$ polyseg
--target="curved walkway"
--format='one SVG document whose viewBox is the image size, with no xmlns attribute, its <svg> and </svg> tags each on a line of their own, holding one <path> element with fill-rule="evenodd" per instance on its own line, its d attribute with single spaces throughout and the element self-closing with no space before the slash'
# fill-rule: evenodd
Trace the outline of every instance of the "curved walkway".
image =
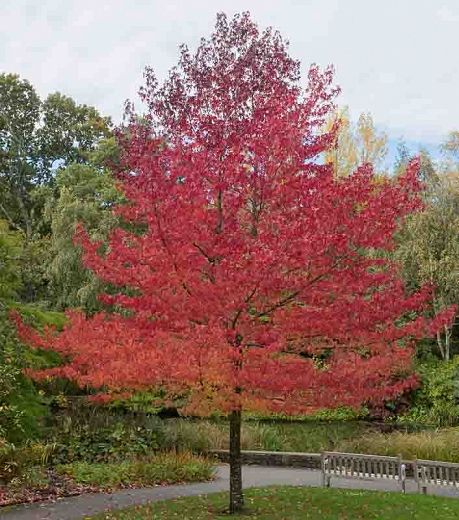
<svg viewBox="0 0 459 520">
<path fill-rule="evenodd" d="M 84 494 L 79 496 L 60 499 L 55 502 L 48 502 L 18 506 L 10 509 L 0 510 L 0 518 L 6 520 L 77 520 L 109 510 L 120 509 L 135 505 L 139 505 L 154 501 L 225 491 L 229 489 L 229 467 L 224 465 L 216 467 L 216 479 L 212 482 L 120 490 L 113 493 L 104 493 Z M 321 474 L 318 470 L 272 467 L 250 466 L 243 466 L 243 473 L 244 487 L 261 487 L 273 485 L 320 486 Z M 334 478 L 332 482 L 332 487 L 393 491 L 399 491 L 397 484 L 391 481 L 369 481 Z M 428 491 L 432 493 L 459 498 L 459 490 L 438 487 Z M 407 479 L 407 492 L 418 492 L 414 481 Z"/>
</svg>

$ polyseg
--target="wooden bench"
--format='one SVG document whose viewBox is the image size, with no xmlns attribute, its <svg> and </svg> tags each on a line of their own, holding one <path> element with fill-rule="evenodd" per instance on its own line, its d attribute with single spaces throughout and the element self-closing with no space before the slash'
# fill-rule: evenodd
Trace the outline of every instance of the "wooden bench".
<svg viewBox="0 0 459 520">
<path fill-rule="evenodd" d="M 321 457 L 322 481 L 323 486 L 330 487 L 332 477 L 340 477 L 356 479 L 379 479 L 392 480 L 398 482 L 403 492 L 406 492 L 406 466 L 402 461 L 400 456 L 396 457 L 372 455 L 335 452 L 322 452 Z"/>
<path fill-rule="evenodd" d="M 426 494 L 427 492 L 427 486 L 431 485 L 436 486 L 440 486 L 459 487 L 459 463 L 442 462 L 416 459 L 413 464 L 414 477 L 417 483 L 419 492 Z"/>
</svg>

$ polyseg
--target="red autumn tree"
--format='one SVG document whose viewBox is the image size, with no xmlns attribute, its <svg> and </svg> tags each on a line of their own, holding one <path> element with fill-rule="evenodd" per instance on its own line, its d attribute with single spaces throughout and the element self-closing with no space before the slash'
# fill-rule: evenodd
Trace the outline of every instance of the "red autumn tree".
<svg viewBox="0 0 459 520">
<path fill-rule="evenodd" d="M 130 124 L 119 134 L 124 156 L 120 182 L 128 203 L 117 209 L 127 224 L 112 234 L 105 254 L 81 229 L 77 238 L 85 250 L 85 265 L 120 292 L 102 297 L 113 310 L 88 317 L 74 311 L 63 333 L 48 332 L 43 336 L 21 327 L 24 338 L 36 346 L 54 349 L 65 356 L 66 364 L 38 375 L 61 375 L 110 395 L 158 387 L 188 395 L 187 410 L 203 414 L 212 409 L 227 412 L 230 422 L 230 511 L 238 511 L 243 504 L 240 451 L 241 411 L 246 410 L 281 411 L 294 414 L 343 405 L 381 404 L 415 386 L 411 365 L 413 339 L 431 333 L 435 326 L 421 316 L 430 296 L 427 289 L 408 295 L 396 269 L 387 258 L 399 220 L 419 207 L 416 165 L 412 163 L 403 177 L 375 182 L 370 165 L 364 165 L 348 178 L 335 180 L 331 167 L 321 163 L 321 153 L 333 146 L 335 129 L 323 134 L 324 122 L 332 109 L 337 89 L 332 86 L 332 69 L 310 68 L 306 88 L 301 88 L 298 63 L 288 56 L 286 43 L 271 28 L 261 33 L 246 13 L 230 20 L 220 14 L 210 40 L 203 40 L 194 56 L 183 46 L 179 62 L 161 87 L 149 69 L 141 95 L 148 108 L 147 117 L 138 118 L 131 108 Z"/>
</svg>

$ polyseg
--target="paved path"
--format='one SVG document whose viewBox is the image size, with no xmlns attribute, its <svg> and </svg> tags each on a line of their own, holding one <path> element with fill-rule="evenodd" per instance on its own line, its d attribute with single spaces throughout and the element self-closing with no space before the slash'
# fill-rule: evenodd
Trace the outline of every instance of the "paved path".
<svg viewBox="0 0 459 520">
<path fill-rule="evenodd" d="M 78 520 L 107 510 L 120 509 L 134 505 L 138 505 L 153 501 L 205 494 L 229 489 L 229 466 L 218 466 L 216 470 L 216 479 L 212 482 L 123 490 L 112 493 L 100 493 L 88 494 L 61 499 L 53 503 L 47 502 L 39 504 L 24 505 L 9 509 L 0 510 L 0 519 L 5 520 Z M 273 485 L 320 486 L 321 476 L 320 471 L 303 469 L 253 466 L 243 466 L 243 477 L 244 487 L 261 487 Z M 395 482 L 387 481 L 369 481 L 334 478 L 331 486 L 352 489 L 366 489 L 392 491 L 400 490 Z M 459 491 L 439 487 L 428 492 L 446 496 L 453 496 L 459 498 Z M 407 479 L 407 492 L 418 492 L 414 481 Z"/>
</svg>

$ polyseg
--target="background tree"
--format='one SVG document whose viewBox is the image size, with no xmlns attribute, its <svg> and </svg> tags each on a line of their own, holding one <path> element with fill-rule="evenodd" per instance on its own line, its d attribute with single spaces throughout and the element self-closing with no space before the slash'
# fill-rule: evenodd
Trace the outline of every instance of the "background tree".
<svg viewBox="0 0 459 520">
<path fill-rule="evenodd" d="M 8 318 L 8 312 L 11 308 L 15 308 L 21 284 L 20 260 L 22 256 L 23 238 L 21 233 L 17 231 L 11 231 L 6 221 L 0 220 L 0 412 L 0 440 L 5 438 L 11 441 L 18 441 L 36 433 L 39 416 L 44 412 L 39 397 L 32 384 L 22 373 L 22 369 L 26 366 L 25 350 L 17 340 L 14 328 Z"/>
<path fill-rule="evenodd" d="M 336 113 L 332 114 L 327 123 L 326 127 L 329 131 L 337 121 L 338 127 L 335 144 L 331 149 L 326 151 L 325 155 L 326 161 L 332 164 L 336 177 L 343 177 L 351 175 L 357 167 L 366 163 L 370 163 L 380 173 L 383 166 L 383 162 L 387 155 L 387 137 L 385 133 L 376 131 L 372 116 L 367 113 L 361 114 L 356 124 L 352 123 L 349 116 L 349 111 L 347 107 Z"/>
<path fill-rule="evenodd" d="M 58 93 L 49 95 L 45 101 L 41 101 L 30 83 L 14 74 L 0 74 L 0 181 L 2 188 L 2 194 L 0 210 L 12 226 L 24 232 L 26 240 L 30 240 L 39 225 L 40 208 L 37 208 L 32 193 L 35 187 L 51 182 L 53 172 L 58 165 L 85 161 L 89 152 L 93 150 L 100 138 L 109 135 L 109 120 L 100 116 L 94 108 L 83 105 L 77 105 L 72 99 Z"/>
<path fill-rule="evenodd" d="M 1 74 L 0 79 L 0 148 L 1 152 L 0 161 L 0 177 L 2 197 L 1 204 L 2 217 L 7 219 L 11 226 L 24 231 L 26 235 L 32 236 L 31 218 L 29 214 L 31 210 L 28 206 L 28 194 L 30 182 L 35 177 L 33 169 L 27 159 L 33 155 L 35 126 L 38 122 L 40 117 L 40 101 L 35 91 L 29 82 L 20 80 L 18 76 L 10 74 Z"/>
<path fill-rule="evenodd" d="M 20 273 L 18 267 L 18 261 L 21 256 L 22 248 L 22 239 L 19 232 L 11 231 L 6 221 L 0 219 L 0 302 L 4 302 L 9 301 L 15 298 L 21 282 Z"/>
<path fill-rule="evenodd" d="M 42 214 L 45 204 L 54 194 L 54 175 L 57 169 L 71 163 L 83 163 L 88 161 L 89 155 L 96 147 L 101 138 L 110 134 L 110 120 L 99 115 L 95 108 L 76 104 L 72 99 L 57 93 L 50 95 L 42 102 L 32 85 L 15 74 L 0 74 L 0 218 L 7 220 L 10 228 L 21 231 L 24 235 L 23 256 L 20 262 L 23 267 L 21 271 L 22 281 L 21 298 L 29 302 L 47 299 L 46 267 L 49 262 L 49 227 Z"/>
<path fill-rule="evenodd" d="M 69 314 L 70 322 L 60 335 L 50 331 L 43 337 L 17 323 L 24 338 L 36 346 L 57 350 L 69 361 L 65 366 L 43 371 L 36 376 L 62 375 L 112 396 L 161 386 L 167 398 L 179 393 L 188 397 L 186 410 L 204 414 L 216 409 L 228 414 L 230 421 L 230 512 L 239 511 L 243 505 L 240 448 L 241 411 L 246 410 L 281 411 L 294 414 L 343 405 L 381 404 L 413 387 L 417 383 L 411 369 L 411 339 L 434 331 L 451 317 L 446 311 L 434 324 L 422 317 L 429 295 L 427 289 L 408 296 L 395 268 L 382 253 L 393 247 L 392 237 L 399 220 L 418 207 L 416 165 L 411 166 L 404 177 L 376 184 L 368 164 L 345 179 L 335 179 L 331 167 L 319 164 L 318 157 L 332 146 L 335 135 L 321 131 L 333 106 L 332 71 L 311 67 L 304 91 L 299 84 L 299 64 L 288 56 L 285 41 L 269 28 L 261 34 L 246 13 L 229 21 L 219 14 L 214 34 L 193 55 L 183 46 L 179 62 L 161 87 L 149 70 L 142 96 L 150 111 L 141 123 L 133 116 L 127 140 L 121 139 L 123 191 L 128 202 L 116 212 L 133 227 L 113 230 L 105 255 L 83 230 L 78 237 L 85 250 L 85 264 L 104 282 L 120 288 L 119 293 L 103 296 L 119 313 Z"/>
<path fill-rule="evenodd" d="M 118 221 L 112 211 L 113 204 L 121 201 L 121 196 L 115 186 L 115 181 L 110 172 L 104 165 L 109 160 L 116 160 L 117 149 L 113 138 L 102 143 L 90 157 L 90 164 L 80 164 L 74 163 L 58 171 L 55 180 L 58 197 L 48 199 L 46 214 L 51 223 L 51 258 L 46 275 L 50 282 L 49 289 L 49 298 L 55 308 L 61 310 L 71 307 L 81 307 L 88 313 L 101 308 L 96 296 L 103 290 L 100 280 L 90 271 L 83 267 L 81 249 L 73 240 L 78 223 L 83 224 L 94 240 L 104 240 Z"/>
<path fill-rule="evenodd" d="M 459 200 L 458 193 L 453 190 L 447 178 L 440 178 L 435 185 L 430 187 L 426 195 L 430 199 L 429 204 L 424 211 L 411 217 L 405 224 L 401 233 L 397 255 L 403 264 L 407 281 L 414 287 L 418 287 L 426 283 L 431 283 L 434 287 L 433 312 L 437 312 L 459 302 Z M 437 332 L 437 345 L 442 359 L 449 360 L 451 353 L 451 340 L 453 328 L 453 323 L 445 324 L 443 330 Z"/>
<path fill-rule="evenodd" d="M 436 313 L 447 307 L 459 304 L 459 187 L 456 181 L 456 168 L 454 156 L 455 136 L 453 132 L 442 147 L 446 157 L 441 164 L 435 164 L 426 150 L 420 149 L 420 166 L 418 177 L 424 184 L 423 197 L 425 206 L 423 211 L 408 218 L 399 235 L 396 259 L 402 263 L 405 280 L 411 289 L 416 289 L 428 282 L 435 287 L 432 312 Z M 441 359 L 448 361 L 452 353 L 454 325 L 454 321 L 437 332 L 436 343 Z M 410 154 L 406 146 L 400 145 L 399 150 L 399 159 L 396 164 L 396 173 L 403 171 L 403 167 L 410 159 Z"/>
<path fill-rule="evenodd" d="M 448 136 L 444 143 L 443 142 L 441 147 L 443 152 L 448 156 L 455 158 L 457 161 L 459 158 L 459 131 L 451 131 Z"/>
<path fill-rule="evenodd" d="M 113 138 L 101 143 L 102 138 L 110 134 L 110 121 L 100 115 L 94 108 L 78 104 L 70 98 L 56 93 L 41 101 L 32 85 L 15 74 L 0 74 L 0 407 L 2 411 L 0 421 L 0 437 L 5 436 L 10 440 L 30 437 L 38 431 L 38 419 L 45 414 L 40 397 L 28 378 L 22 375 L 22 369 L 34 363 L 47 366 L 46 360 L 34 356 L 18 342 L 7 316 L 9 308 L 18 308 L 34 323 L 59 322 L 59 315 L 42 309 L 68 303 L 81 304 L 92 298 L 88 293 L 86 299 L 78 302 L 67 296 L 83 292 L 88 275 L 81 263 L 74 260 L 72 264 L 59 263 L 66 273 L 72 273 L 64 281 L 70 284 L 68 292 L 55 283 L 58 271 L 56 267 L 67 251 L 67 262 L 71 259 L 70 248 L 79 259 L 78 248 L 72 245 L 74 222 L 66 227 L 58 224 L 60 214 L 65 214 L 68 222 L 79 196 L 77 189 L 71 198 L 65 187 L 62 199 L 56 178 L 66 177 L 66 184 L 70 185 L 85 182 L 75 173 L 86 164 L 92 163 L 93 176 L 104 176 L 108 185 L 108 173 L 102 167 L 102 158 L 113 154 Z M 88 176 L 87 191 L 103 190 L 102 182 L 91 184 Z M 106 221 L 101 210 L 99 217 L 101 229 Z M 52 208 L 51 217 L 44 215 L 44 207 Z M 75 165 L 66 175 L 60 170 Z M 75 212 L 74 218 L 80 218 L 85 211 Z M 91 220 L 83 219 L 91 230 Z M 88 203 L 86 195 L 79 204 Z M 69 208 L 63 209 L 65 199 L 69 204 Z M 57 232 L 51 236 L 53 224 Z M 66 238 L 58 235 L 67 232 Z M 75 179 L 68 178 L 74 172 Z M 105 203 L 108 209 L 110 198 Z M 94 194 L 95 198 L 103 196 Z"/>
<path fill-rule="evenodd" d="M 416 157 L 419 161 L 418 178 L 420 181 L 428 186 L 433 186 L 437 182 L 438 176 L 438 169 L 429 152 L 426 148 L 421 146 L 418 150 L 416 154 L 412 153 L 404 141 L 400 140 L 397 145 L 397 152 L 394 167 L 394 175 L 402 175 L 410 161 Z"/>
</svg>

